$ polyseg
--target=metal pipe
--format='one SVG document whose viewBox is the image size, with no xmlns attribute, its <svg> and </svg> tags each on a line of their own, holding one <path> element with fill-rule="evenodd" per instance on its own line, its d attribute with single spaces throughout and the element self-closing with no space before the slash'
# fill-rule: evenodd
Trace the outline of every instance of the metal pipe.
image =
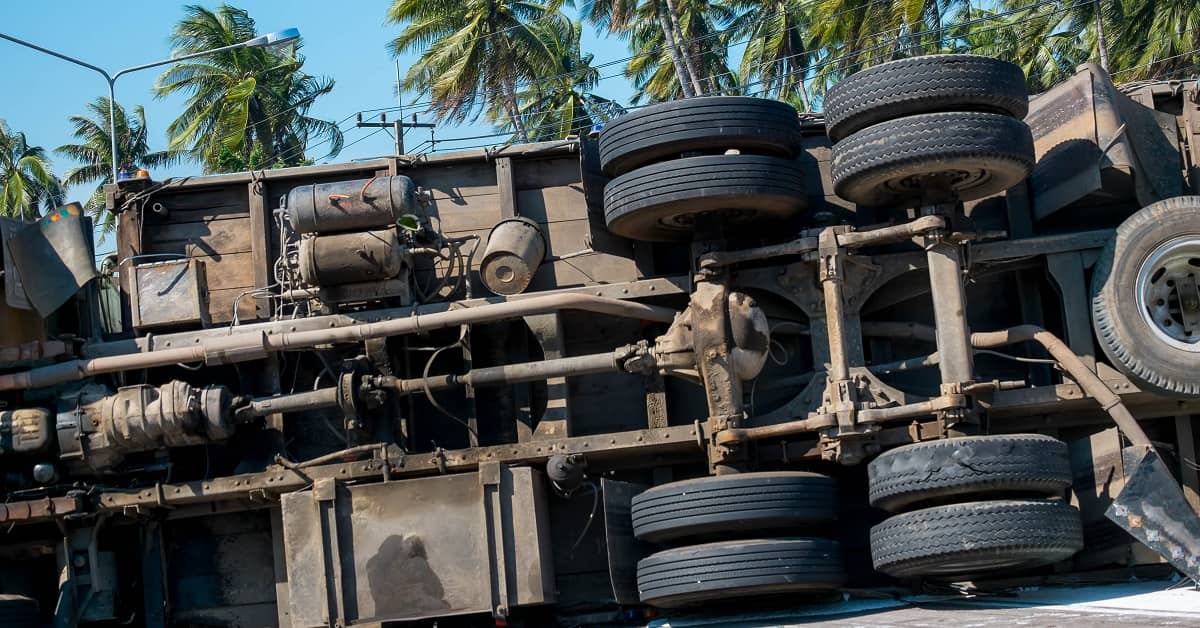
<svg viewBox="0 0 1200 628">
<path fill-rule="evenodd" d="M 931 215 L 921 217 L 907 223 L 857 232 L 840 233 L 836 237 L 837 246 L 849 248 L 857 248 L 901 242 L 926 232 L 945 227 L 945 220 L 942 216 Z M 717 251 L 704 254 L 699 258 L 699 267 L 704 268 L 719 267 L 744 262 L 812 252 L 818 250 L 818 237 L 804 236 L 785 243 L 736 251 Z"/>
<path fill-rule="evenodd" d="M 666 323 L 673 322 L 676 312 L 668 308 L 591 295 L 568 293 L 520 299 L 377 322 L 337 328 L 285 333 L 274 335 L 250 332 L 216 338 L 192 347 L 151 351 L 143 353 L 75 360 L 15 373 L 0 375 L 0 390 L 19 390 L 52 386 L 100 374 L 162 367 L 182 363 L 203 362 L 207 365 L 236 363 L 262 359 L 274 352 L 304 349 L 326 344 L 357 342 L 372 339 L 428 332 L 433 330 L 568 310 L 575 310 Z"/>
<path fill-rule="evenodd" d="M 1022 325 L 1004 330 L 972 334 L 969 339 L 975 348 L 992 348 L 1030 341 L 1040 343 L 1076 383 L 1106 411 L 1133 445 L 1153 446 L 1151 441 L 1117 394 L 1111 389 L 1060 339 L 1049 331 L 1034 325 Z"/>
<path fill-rule="evenodd" d="M 907 339 L 936 341 L 936 333 L 933 327 L 917 323 L 882 321 L 863 321 L 860 325 L 864 336 L 886 337 L 896 339 Z"/>
<path fill-rule="evenodd" d="M 880 375 L 926 368 L 936 366 L 940 361 L 938 353 L 934 353 L 924 356 L 909 358 L 886 363 L 868 365 L 868 369 L 876 375 Z"/>
<path fill-rule="evenodd" d="M 833 426 L 835 422 L 827 418 L 810 418 L 785 423 L 747 428 L 737 428 L 724 430 L 715 434 L 716 444 L 721 445 L 727 445 L 733 443 L 789 436 L 807 432 L 812 432 Z"/>
<path fill-rule="evenodd" d="M 402 379 L 391 377 L 384 377 L 379 380 L 382 386 L 390 387 L 403 394 L 423 391 L 426 386 L 431 390 L 441 390 L 461 386 L 473 386 L 504 385 L 543 380 L 558 377 L 620 372 L 619 357 L 630 353 L 622 349 L 618 351 L 474 369 L 464 374 L 445 374 L 424 378 Z"/>
<path fill-rule="evenodd" d="M 965 291 L 963 286 L 961 267 L 962 254 L 960 245 L 938 240 L 927 246 L 927 261 L 935 320 L 936 343 L 940 359 L 939 366 L 942 384 L 960 384 L 973 380 L 973 362 L 965 311 Z"/>
<path fill-rule="evenodd" d="M 248 408 L 239 412 L 239 416 L 264 416 L 274 413 L 287 413 L 336 407 L 338 403 L 338 387 L 330 387 L 311 391 L 256 399 L 250 402 Z"/>
<path fill-rule="evenodd" d="M 947 222 L 942 216 L 928 215 L 903 224 L 856 232 L 848 232 L 837 236 L 838 245 L 848 248 L 857 248 L 902 242 L 929 231 L 943 228 Z"/>
</svg>

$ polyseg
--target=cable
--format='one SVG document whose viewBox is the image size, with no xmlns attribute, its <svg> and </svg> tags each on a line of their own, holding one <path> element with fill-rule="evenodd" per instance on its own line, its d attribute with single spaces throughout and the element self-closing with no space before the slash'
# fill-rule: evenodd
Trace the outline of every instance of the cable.
<svg viewBox="0 0 1200 628">
<path fill-rule="evenodd" d="M 442 414 L 448 418 L 460 424 L 474 437 L 476 443 L 480 442 L 479 434 L 470 424 L 455 415 L 441 405 L 434 397 L 428 383 L 429 374 L 431 367 L 436 359 L 442 352 L 452 348 L 464 346 L 461 336 L 460 339 L 450 344 L 444 346 L 434 351 L 425 364 L 422 374 L 422 385 L 425 396 L 431 405 Z"/>
<path fill-rule="evenodd" d="M 1111 73 L 1110 76 L 1115 76 L 1121 74 L 1143 67 L 1147 67 L 1178 58 L 1200 53 L 1200 48 L 1196 48 L 1185 52 L 1170 56 L 1150 62 L 1129 67 L 1116 72 Z"/>
<path fill-rule="evenodd" d="M 1037 364 L 1057 364 L 1057 361 L 1053 359 L 1031 358 L 1022 357 L 1004 353 L 988 349 L 980 349 L 978 348 L 973 350 L 977 354 L 982 354 L 989 355 L 1005 359 L 1024 363 Z"/>
<path fill-rule="evenodd" d="M 548 77 L 542 77 L 523 84 L 519 82 L 514 86 L 520 88 L 537 86 L 588 71 L 593 69 L 597 70 L 629 62 L 637 59 L 659 55 L 667 49 L 665 43 L 650 50 L 634 54 L 630 56 Z M 720 36 L 731 31 L 736 30 L 736 26 L 728 26 L 706 34 L 677 41 L 676 46 L 690 45 Z M 861 10 L 879 4 L 886 4 L 891 0 L 871 0 L 865 4 L 831 13 L 826 19 Z M 367 110 L 362 112 L 372 112 L 389 111 L 402 108 L 426 107 L 434 103 L 430 101 L 418 101 L 405 105 L 399 105 Z M 796 6 L 792 10 L 801 10 L 819 4 L 827 0 L 810 0 Z M 772 31 L 759 36 L 776 34 L 801 27 L 797 25 L 780 30 Z M 736 47 L 750 42 L 758 37 L 727 44 L 728 47 Z M 475 98 L 486 97 L 485 90 L 476 90 L 470 95 Z M 624 76 L 624 73 L 601 77 L 598 81 Z M 881 34 L 888 31 L 881 31 L 865 37 Z M 1043 2 L 1055 2 L 1059 0 L 1043 0 Z"/>
<path fill-rule="evenodd" d="M 592 509 L 584 526 L 579 536 L 568 551 L 568 555 L 572 554 L 584 539 L 593 521 L 598 510 L 599 500 L 599 491 L 594 482 L 589 480 L 586 485 L 591 490 L 593 497 L 593 504 Z"/>
</svg>

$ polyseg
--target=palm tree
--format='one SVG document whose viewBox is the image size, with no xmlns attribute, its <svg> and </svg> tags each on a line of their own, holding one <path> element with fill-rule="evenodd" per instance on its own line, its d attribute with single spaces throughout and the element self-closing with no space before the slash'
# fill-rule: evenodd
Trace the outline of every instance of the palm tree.
<svg viewBox="0 0 1200 628">
<path fill-rule="evenodd" d="M 1135 2 L 1116 0 L 1099 0 L 1095 2 L 1072 3 L 1069 7 L 1058 9 L 1051 29 L 1052 33 L 1072 33 L 1081 39 L 1092 60 L 1102 60 L 1101 44 L 1107 49 L 1110 71 L 1117 80 L 1131 80 L 1173 75 L 1182 70 L 1195 68 L 1200 56 L 1200 4 L 1193 0 L 1160 0 Z M 1006 0 L 1005 5 L 1012 8 L 1036 6 L 1035 0 Z"/>
<path fill-rule="evenodd" d="M 315 78 L 302 72 L 303 57 L 289 58 L 271 49 L 256 47 L 223 52 L 172 66 L 159 77 L 155 92 L 160 97 L 179 92 L 189 95 L 185 109 L 167 128 L 171 149 L 186 149 L 203 162 L 206 172 L 219 171 L 222 150 L 247 160 L 255 145 L 261 144 L 269 161 L 292 165 L 305 161 L 304 149 L 311 141 L 322 140 L 330 145 L 329 156 L 339 152 L 343 144 L 342 135 L 336 124 L 307 116 L 314 101 L 332 90 L 335 82 L 327 78 Z M 185 16 L 176 26 L 171 39 L 176 54 L 186 54 L 234 44 L 257 37 L 255 22 L 246 11 L 223 4 L 213 10 L 193 5 L 184 7 Z"/>
<path fill-rule="evenodd" d="M 546 141 L 586 133 L 593 125 L 603 123 L 626 112 L 624 108 L 617 102 L 591 92 L 600 80 L 600 72 L 591 65 L 594 55 L 582 53 L 580 45 L 581 25 L 577 22 L 553 20 L 537 24 L 536 31 L 545 48 L 553 53 L 552 64 L 540 70 L 544 80 L 536 82 L 517 94 L 521 119 L 526 123 L 529 141 Z M 501 127 L 512 131 L 513 126 L 499 109 L 493 108 L 489 113 L 489 118 L 506 121 Z"/>
<path fill-rule="evenodd" d="M 529 136 L 519 108 L 518 83 L 532 83 L 542 77 L 539 71 L 552 65 L 555 53 L 539 35 L 536 27 L 539 23 L 566 19 L 557 11 L 559 3 L 542 4 L 528 0 L 394 0 L 387 11 L 386 22 L 404 25 L 402 32 L 388 46 L 395 56 L 418 50 L 421 55 L 402 81 L 402 89 L 430 93 L 430 109 L 439 121 L 448 120 L 457 123 L 476 118 L 482 110 L 497 107 L 504 112 L 520 140 L 528 142 Z"/>
<path fill-rule="evenodd" d="M 978 54 L 1012 61 L 1021 67 L 1031 92 L 1043 91 L 1072 75 L 1079 64 L 1087 60 L 1089 52 L 1078 31 L 1059 29 L 1059 8 L 1052 5 L 1033 6 L 1027 11 L 1003 14 L 984 9 L 969 9 L 960 14 L 957 24 L 950 28 L 951 35 L 942 51 Z"/>
<path fill-rule="evenodd" d="M 806 39 L 811 28 L 812 20 L 811 2 L 804 0 L 729 0 L 726 5 L 737 14 L 728 27 L 730 39 L 747 42 L 738 73 L 741 82 L 749 88 L 753 84 L 752 93 L 789 101 L 798 100 L 804 112 L 812 109 L 805 83 L 807 69 L 815 60 L 817 51 Z"/>
<path fill-rule="evenodd" d="M 845 76 L 861 69 L 898 58 L 938 52 L 949 37 L 947 25 L 963 10 L 970 7 L 970 0 L 894 0 L 886 3 L 875 0 L 823 0 L 814 5 L 811 20 L 811 45 L 821 49 L 821 57 L 815 65 L 813 74 L 818 85 L 828 86 Z"/>
<path fill-rule="evenodd" d="M 1200 4 L 1193 0 L 1155 0 L 1151 2 L 1117 2 L 1113 0 L 1103 0 L 1104 22 L 1110 26 L 1105 32 L 1110 53 L 1111 70 L 1118 79 L 1124 81 L 1162 76 L 1173 76 L 1185 70 L 1195 70 L 1200 59 Z"/>
<path fill-rule="evenodd" d="M 581 15 L 600 28 L 605 29 L 611 34 L 626 37 L 637 30 L 643 39 L 653 39 L 657 42 L 652 49 L 640 51 L 647 63 L 637 73 L 647 76 L 656 75 L 655 80 L 645 79 L 656 86 L 655 91 L 665 93 L 671 91 L 664 86 L 669 81 L 660 73 L 673 73 L 678 92 L 684 97 L 695 97 L 701 90 L 698 73 L 685 55 L 683 37 L 679 24 L 679 15 L 675 0 L 595 0 L 583 0 L 580 9 Z M 657 36 L 647 32 L 654 28 L 659 30 Z"/>
<path fill-rule="evenodd" d="M 74 136 L 79 142 L 58 147 L 55 152 L 84 164 L 68 171 L 62 183 L 69 187 L 99 182 L 85 206 L 105 235 L 110 234 L 115 225 L 115 217 L 106 209 L 103 188 L 111 176 L 112 168 L 111 142 L 109 132 L 109 98 L 101 96 L 87 105 L 87 114 L 70 116 Z M 172 166 L 186 154 L 179 150 L 151 151 L 144 109 L 139 105 L 134 107 L 130 116 L 118 102 L 115 107 L 116 130 L 119 160 L 118 170 L 133 172 L 137 170 Z"/>
<path fill-rule="evenodd" d="M 0 119 L 0 215 L 23 218 L 37 217 L 39 205 L 48 211 L 62 203 L 62 186 L 53 173 L 43 147 L 30 146 L 24 133 L 11 131 L 4 121 Z"/>
<path fill-rule="evenodd" d="M 676 0 L 679 12 L 678 20 L 684 37 L 676 41 L 681 53 L 690 60 L 687 67 L 694 68 L 699 90 L 689 87 L 689 80 L 681 80 L 671 61 L 671 47 L 667 42 L 665 33 L 653 17 L 666 9 L 658 0 L 651 0 L 638 7 L 636 19 L 632 20 L 628 32 L 633 57 L 626 67 L 626 75 L 633 80 L 637 93 L 632 100 L 636 104 L 646 100 L 656 102 L 697 95 L 729 93 L 737 90 L 738 83 L 737 76 L 727 65 L 728 51 L 725 37 L 720 25 L 733 21 L 735 14 L 729 7 L 712 3 L 707 0 Z M 687 77 L 692 74 L 686 71 L 683 76 Z"/>
</svg>

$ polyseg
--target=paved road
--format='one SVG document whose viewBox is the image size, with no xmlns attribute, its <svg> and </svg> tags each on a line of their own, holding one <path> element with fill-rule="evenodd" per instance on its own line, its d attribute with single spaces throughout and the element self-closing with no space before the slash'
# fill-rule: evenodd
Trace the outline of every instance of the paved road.
<svg viewBox="0 0 1200 628">
<path fill-rule="evenodd" d="M 715 617 L 696 613 L 660 619 L 650 623 L 651 628 L 757 628 L 771 626 L 829 626 L 885 628 L 948 628 L 1018 626 L 1057 626 L 1087 628 L 1142 626 L 1200 626 L 1200 590 L 1161 581 L 1149 581 L 1113 585 L 1078 587 L 1042 587 L 1006 597 L 954 598 L 922 596 L 899 599 L 850 599 L 842 602 L 789 609 L 736 614 L 726 611 Z"/>
</svg>

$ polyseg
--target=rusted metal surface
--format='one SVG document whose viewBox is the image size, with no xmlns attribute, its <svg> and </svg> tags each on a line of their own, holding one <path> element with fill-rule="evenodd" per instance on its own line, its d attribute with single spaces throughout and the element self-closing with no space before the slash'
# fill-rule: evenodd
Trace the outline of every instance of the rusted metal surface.
<svg viewBox="0 0 1200 628">
<path fill-rule="evenodd" d="M 376 228 L 394 224 L 407 214 L 413 213 L 417 207 L 415 183 L 408 176 L 389 176 L 368 179 L 309 185 L 293 188 L 288 194 L 286 207 L 293 225 L 299 233 L 338 232 Z"/>
<path fill-rule="evenodd" d="M 406 265 L 411 265 L 408 254 L 393 230 L 379 230 L 302 238 L 299 249 L 300 273 L 304 282 L 311 286 L 326 286 L 343 284 L 376 282 L 396 277 Z"/>
<path fill-rule="evenodd" d="M 548 553 L 549 532 L 544 489 L 540 475 L 528 468 L 512 468 L 492 463 L 477 472 L 372 485 L 341 487 L 332 479 L 318 479 L 311 490 L 287 494 L 281 501 L 292 626 L 302 627 L 346 625 L 362 621 L 407 620 L 466 613 L 490 613 L 502 618 L 515 606 L 546 603 L 554 601 L 553 566 Z M 412 506 L 424 503 L 436 508 L 437 515 Z"/>
<path fill-rule="evenodd" d="M 44 387 L 78 380 L 92 375 L 185 363 L 226 364 L 262 359 L 272 352 L 300 349 L 338 342 L 353 342 L 483 322 L 572 309 L 665 322 L 672 320 L 673 312 L 665 308 L 581 294 L 562 294 L 536 297 L 523 301 L 501 302 L 464 310 L 450 311 L 337 329 L 290 332 L 273 336 L 269 334 L 228 336 L 202 345 L 178 349 L 163 349 L 145 353 L 79 360 L 13 374 L 0 375 L 0 390 Z"/>
<path fill-rule="evenodd" d="M 129 270 L 133 273 L 136 290 L 131 293 L 130 304 L 134 328 L 141 329 L 187 325 L 199 325 L 206 328 L 210 323 L 208 307 L 208 285 L 204 262 L 192 259 L 153 262 L 144 264 L 132 264 Z"/>
<path fill-rule="evenodd" d="M 163 182 L 131 181 L 107 189 L 120 224 L 116 270 L 125 297 L 126 336 L 100 341 L 81 297 L 79 330 L 54 330 L 45 344 L 14 350 L 0 381 L 0 457 L 8 500 L 0 514 L 36 557 L 81 556 L 59 587 L 88 618 L 133 617 L 136 625 L 366 626 L 468 613 L 514 622 L 588 624 L 574 609 L 603 612 L 638 604 L 636 562 L 654 550 L 633 539 L 631 498 L 645 487 L 707 474 L 818 469 L 838 476 L 848 502 L 861 497 L 863 474 L 851 468 L 884 450 L 986 428 L 990 433 L 1037 432 L 1091 444 L 1113 423 L 1134 443 L 1174 444 L 1185 460 L 1195 400 L 1171 400 L 1143 390 L 1108 366 L 1092 345 L 1086 280 L 1122 212 L 1133 212 L 1138 196 L 1166 189 L 1142 158 L 1165 131 L 1164 118 L 1127 107 L 1177 106 L 1186 94 L 1164 87 L 1125 98 L 1089 71 L 1035 106 L 1042 142 L 1065 138 L 1087 124 L 1093 162 L 1062 160 L 1081 148 L 1052 148 L 1028 190 L 965 205 L 929 192 L 927 208 L 863 211 L 831 196 L 828 146 L 819 123 L 806 122 L 803 156 L 814 212 L 785 230 L 726 240 L 717 217 L 700 216 L 692 246 L 634 243 L 607 232 L 594 143 L 578 140 Z M 88 547 L 131 547 L 140 558 L 115 560 L 118 575 L 90 601 L 85 579 L 96 577 Z M 1148 542 L 1169 554 L 1196 534 L 1160 543 L 1183 516 L 1138 512 Z M 1075 568 L 1153 559 L 1129 540 L 1082 556 Z M 161 258 L 172 268 L 207 269 L 207 280 L 163 281 L 137 275 Z M 865 539 L 866 505 L 854 503 L 840 533 L 851 546 Z M 1102 451 L 1087 453 L 1096 475 L 1114 470 Z M 549 482 L 538 469 L 562 470 L 567 460 L 573 474 Z M 1090 219 L 1088 199 L 1103 199 L 1109 213 Z M 1084 506 L 1090 527 L 1107 494 Z M 19 552 L 6 541 L 0 557 Z"/>
<path fill-rule="evenodd" d="M 546 254 L 547 244 L 536 222 L 524 218 L 514 217 L 505 219 L 495 225 L 490 232 L 480 265 L 481 280 L 494 294 L 507 295 L 523 292 L 528 286 Z"/>
<path fill-rule="evenodd" d="M 481 464 L 496 462 L 510 465 L 542 463 L 554 453 L 583 453 L 595 469 L 620 468 L 636 457 L 682 453 L 701 454 L 696 426 L 684 425 L 661 429 L 633 431 L 461 449 L 407 455 L 393 446 L 388 448 L 386 467 L 392 479 L 476 469 Z M 318 466 L 297 471 L 279 467 L 262 472 L 214 478 L 209 480 L 163 485 L 134 492 L 107 492 L 95 497 L 98 510 L 119 512 L 132 507 L 149 509 L 232 499 L 249 500 L 255 495 L 274 496 L 304 488 L 320 477 L 349 481 L 379 480 L 384 476 L 385 460 L 375 457 L 367 460 Z"/>
</svg>

